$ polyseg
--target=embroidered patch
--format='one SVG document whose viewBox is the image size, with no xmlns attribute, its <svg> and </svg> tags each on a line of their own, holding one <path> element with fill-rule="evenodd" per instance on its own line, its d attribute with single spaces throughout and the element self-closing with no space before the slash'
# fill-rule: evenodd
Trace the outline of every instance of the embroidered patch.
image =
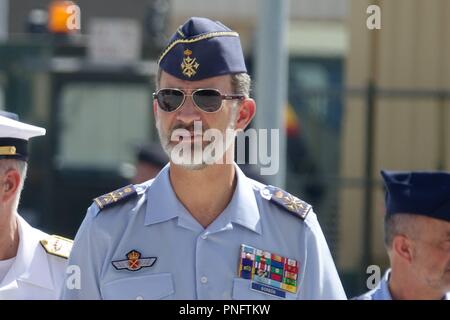
<svg viewBox="0 0 450 320">
<path fill-rule="evenodd" d="M 129 185 L 122 188 L 116 190 L 109 193 L 96 198 L 94 200 L 100 210 L 111 206 L 115 204 L 123 201 L 137 194 L 135 187 L 133 185 Z"/>
<path fill-rule="evenodd" d="M 269 199 L 270 196 L 270 201 L 287 210 L 287 211 L 304 220 L 310 211 L 312 207 L 311 205 L 305 202 L 285 191 L 279 188 L 272 186 L 268 186 L 260 191 L 263 198 Z"/>
<path fill-rule="evenodd" d="M 186 76 L 190 78 L 196 74 L 198 69 L 200 65 L 196 60 L 196 58 L 191 58 L 192 52 L 191 50 L 187 49 L 182 53 L 184 53 L 184 57 L 181 65 L 182 73 Z"/>
<path fill-rule="evenodd" d="M 120 260 L 112 261 L 112 265 L 118 270 L 122 270 L 125 269 L 131 271 L 135 271 L 148 267 L 152 267 L 156 261 L 158 257 L 149 257 L 141 258 L 141 253 L 136 250 L 132 250 L 126 254 L 127 259 L 123 260 Z"/>
<path fill-rule="evenodd" d="M 44 239 L 40 240 L 40 243 L 46 251 L 47 253 L 67 259 L 69 257 L 72 247 L 73 244 L 73 240 L 69 239 L 59 236 L 56 235 L 52 235 Z"/>
</svg>

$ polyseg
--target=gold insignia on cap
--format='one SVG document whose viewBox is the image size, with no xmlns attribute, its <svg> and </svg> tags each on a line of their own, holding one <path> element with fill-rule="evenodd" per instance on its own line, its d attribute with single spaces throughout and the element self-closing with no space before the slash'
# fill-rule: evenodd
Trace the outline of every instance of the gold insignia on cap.
<svg viewBox="0 0 450 320">
<path fill-rule="evenodd" d="M 0 155 L 15 155 L 16 153 L 16 147 L 12 146 L 3 146 L 1 147 L 0 148 Z"/>
<path fill-rule="evenodd" d="M 190 78 L 196 74 L 198 69 L 200 65 L 196 62 L 196 58 L 191 58 L 192 52 L 191 50 L 187 49 L 183 51 L 185 58 L 184 56 L 183 61 L 181 65 L 182 73 L 186 76 Z"/>
<path fill-rule="evenodd" d="M 44 239 L 40 240 L 40 242 L 44 249 L 45 249 L 47 253 L 67 259 L 69 256 L 72 248 L 73 242 L 74 241 L 60 236 L 55 235 L 51 235 Z"/>
<path fill-rule="evenodd" d="M 187 39 L 178 39 L 172 42 L 168 45 L 160 56 L 158 60 L 158 65 L 159 65 L 166 55 L 178 44 L 182 43 L 186 44 L 189 43 L 193 43 L 215 37 L 227 36 L 232 37 L 239 37 L 239 33 L 232 31 L 221 31 L 219 32 L 212 32 L 191 38 Z M 184 35 L 183 38 L 185 38 Z"/>
</svg>

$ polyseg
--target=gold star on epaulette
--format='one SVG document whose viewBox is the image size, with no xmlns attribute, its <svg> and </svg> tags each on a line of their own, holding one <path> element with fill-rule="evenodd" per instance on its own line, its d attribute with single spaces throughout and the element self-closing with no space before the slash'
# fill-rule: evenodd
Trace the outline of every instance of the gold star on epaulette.
<svg viewBox="0 0 450 320">
<path fill-rule="evenodd" d="M 116 190 L 109 193 L 96 198 L 94 200 L 97 205 L 100 209 L 100 210 L 110 206 L 117 203 L 121 202 L 126 199 L 127 199 L 132 196 L 137 194 L 136 190 L 133 185 L 129 185 L 122 188 Z"/>
<path fill-rule="evenodd" d="M 269 190 L 271 197 L 271 201 L 277 204 L 288 211 L 288 212 L 293 213 L 298 217 L 305 219 L 312 206 L 305 202 L 283 190 L 273 186 L 269 186 L 264 190 Z"/>
<path fill-rule="evenodd" d="M 73 242 L 74 241 L 60 236 L 55 235 L 51 235 L 44 239 L 40 240 L 40 242 L 43 247 L 46 251 L 49 254 L 68 259 L 72 248 Z"/>
</svg>

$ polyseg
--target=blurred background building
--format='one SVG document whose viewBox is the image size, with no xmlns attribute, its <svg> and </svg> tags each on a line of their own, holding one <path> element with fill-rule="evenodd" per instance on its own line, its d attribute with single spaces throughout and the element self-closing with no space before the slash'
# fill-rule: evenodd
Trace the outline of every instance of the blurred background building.
<svg viewBox="0 0 450 320">
<path fill-rule="evenodd" d="M 382 224 L 384 209 L 383 189 L 379 169 L 412 170 L 450 170 L 450 113 L 449 106 L 450 68 L 445 60 L 450 54 L 449 26 L 450 2 L 443 0 L 398 0 L 394 1 L 358 0 L 284 0 L 279 2 L 287 6 L 286 23 L 287 82 L 285 105 L 275 106 L 284 120 L 286 151 L 281 160 L 286 162 L 284 188 L 313 204 L 335 259 L 347 293 L 351 296 L 366 290 L 366 269 L 369 264 L 388 265 L 383 245 Z M 260 7 L 271 1 L 245 0 L 134 0 L 127 3 L 117 0 L 75 0 L 80 9 L 80 31 L 64 29 L 58 9 L 64 2 L 45 0 L 0 0 L 0 108 L 19 113 L 22 120 L 48 128 L 47 136 L 34 141 L 29 177 L 21 204 L 21 212 L 44 230 L 69 236 L 74 235 L 92 198 L 127 183 L 132 177 L 136 143 L 158 142 L 151 106 L 151 97 L 158 53 L 176 28 L 191 16 L 203 16 L 220 20 L 240 33 L 249 70 L 257 84 L 259 80 L 257 73 L 258 41 L 272 41 L 259 33 L 264 24 L 278 23 L 276 18 L 260 19 Z M 369 30 L 366 25 L 367 9 L 372 3 L 381 7 L 381 30 Z M 257 110 L 261 115 L 270 110 L 261 108 Z"/>
</svg>

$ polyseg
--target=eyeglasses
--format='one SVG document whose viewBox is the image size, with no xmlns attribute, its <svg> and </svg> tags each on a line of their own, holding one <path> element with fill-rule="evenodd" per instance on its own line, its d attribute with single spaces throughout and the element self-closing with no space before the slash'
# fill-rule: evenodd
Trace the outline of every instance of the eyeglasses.
<svg viewBox="0 0 450 320">
<path fill-rule="evenodd" d="M 179 89 L 169 88 L 163 88 L 154 93 L 153 94 L 153 98 L 157 100 L 161 109 L 166 112 L 173 112 L 179 109 L 184 103 L 186 99 L 186 96 L 191 96 L 194 103 L 201 110 L 208 113 L 213 113 L 219 111 L 221 108 L 223 100 L 244 100 L 246 96 L 237 94 L 223 94 L 217 89 L 194 89 L 190 95 Z"/>
</svg>

